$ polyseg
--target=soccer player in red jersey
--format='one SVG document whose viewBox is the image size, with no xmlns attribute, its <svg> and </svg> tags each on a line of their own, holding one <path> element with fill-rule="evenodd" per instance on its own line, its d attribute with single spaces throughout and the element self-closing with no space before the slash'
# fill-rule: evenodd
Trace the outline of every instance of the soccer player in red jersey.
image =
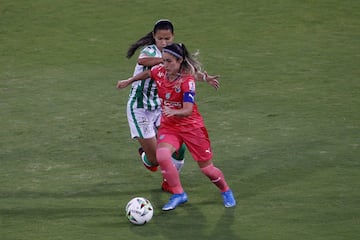
<svg viewBox="0 0 360 240">
<path fill-rule="evenodd" d="M 163 64 L 155 66 L 150 70 L 141 73 L 126 80 L 119 81 L 117 85 L 119 89 L 124 88 L 133 82 L 151 77 L 156 83 L 159 97 L 162 99 L 162 114 L 160 126 L 158 133 L 158 140 L 156 153 L 156 157 L 161 169 L 163 176 L 167 181 L 172 190 L 173 194 L 170 198 L 169 202 L 163 206 L 162 210 L 166 211 L 175 209 L 179 205 L 187 202 L 188 198 L 184 190 L 180 181 L 179 174 L 171 160 L 171 156 L 184 142 L 193 158 L 198 164 L 201 170 L 219 189 L 221 193 L 225 207 L 235 207 L 236 201 L 231 190 L 226 181 L 222 172 L 219 168 L 215 167 L 212 161 L 213 154 L 212 153 L 210 140 L 202 117 L 199 112 L 195 100 L 195 92 L 196 88 L 194 76 L 199 73 L 200 63 L 190 56 L 184 44 L 174 43 L 163 48 L 162 52 Z"/>
<path fill-rule="evenodd" d="M 139 153 L 144 166 L 151 171 L 157 171 L 158 165 L 156 158 L 157 139 L 156 138 L 158 126 L 159 128 L 161 115 L 160 98 L 158 97 L 156 85 L 153 79 L 149 78 L 143 81 L 133 82 L 131 88 L 126 108 L 131 137 L 137 140 L 141 146 L 139 149 Z M 127 53 L 127 58 L 131 58 L 138 49 L 141 49 L 134 72 L 134 76 L 139 73 L 148 69 L 155 65 L 162 63 L 162 49 L 173 42 L 174 36 L 174 27 L 171 21 L 167 19 L 160 19 L 155 24 L 152 31 L 148 33 L 130 46 Z M 172 156 L 172 160 L 179 172 L 184 163 L 185 145 L 183 144 Z M 198 79 L 203 79 L 216 89 L 219 87 L 218 76 L 204 75 L 198 74 Z M 171 189 L 164 178 L 162 184 L 162 189 L 171 193 Z"/>
</svg>

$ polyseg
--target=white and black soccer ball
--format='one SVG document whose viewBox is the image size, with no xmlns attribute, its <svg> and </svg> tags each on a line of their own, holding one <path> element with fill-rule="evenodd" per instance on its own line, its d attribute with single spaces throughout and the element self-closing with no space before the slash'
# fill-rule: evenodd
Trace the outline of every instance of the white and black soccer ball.
<svg viewBox="0 0 360 240">
<path fill-rule="evenodd" d="M 132 223 L 138 225 L 142 225 L 148 222 L 152 219 L 153 213 L 153 208 L 151 203 L 148 199 L 141 197 L 135 197 L 128 202 L 125 209 L 127 219 Z"/>
</svg>

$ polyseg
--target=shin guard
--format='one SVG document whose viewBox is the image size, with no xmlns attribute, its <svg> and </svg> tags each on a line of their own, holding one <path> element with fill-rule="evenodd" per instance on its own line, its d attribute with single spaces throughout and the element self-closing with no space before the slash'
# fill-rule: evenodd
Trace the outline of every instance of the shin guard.
<svg viewBox="0 0 360 240">
<path fill-rule="evenodd" d="M 228 184 L 227 183 L 221 170 L 217 168 L 212 164 L 209 165 L 203 168 L 201 168 L 201 170 L 211 181 L 213 183 L 219 188 L 221 192 L 224 192 L 228 190 L 229 188 Z"/>
<path fill-rule="evenodd" d="M 179 193 L 183 193 L 183 188 L 182 188 L 178 172 L 171 160 L 171 153 L 170 149 L 166 148 L 161 148 L 157 149 L 156 154 L 157 160 L 160 166 L 163 177 L 164 177 L 174 193 L 179 194 Z"/>
</svg>

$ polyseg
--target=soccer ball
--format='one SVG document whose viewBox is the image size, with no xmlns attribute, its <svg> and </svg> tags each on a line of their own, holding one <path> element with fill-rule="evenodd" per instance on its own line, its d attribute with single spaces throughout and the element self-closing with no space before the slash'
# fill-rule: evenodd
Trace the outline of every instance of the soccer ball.
<svg viewBox="0 0 360 240">
<path fill-rule="evenodd" d="M 148 222 L 152 219 L 153 213 L 153 208 L 151 203 L 149 200 L 142 197 L 135 197 L 128 202 L 125 209 L 126 213 L 126 216 L 131 223 L 138 225 L 142 225 Z"/>
</svg>

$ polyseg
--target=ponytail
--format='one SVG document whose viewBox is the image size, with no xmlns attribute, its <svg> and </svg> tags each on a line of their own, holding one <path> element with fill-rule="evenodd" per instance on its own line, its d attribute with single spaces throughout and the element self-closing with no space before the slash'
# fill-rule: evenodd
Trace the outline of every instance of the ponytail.
<svg viewBox="0 0 360 240">
<path fill-rule="evenodd" d="M 198 54 L 199 56 L 199 51 L 196 52 L 192 54 L 190 54 L 184 44 L 181 43 L 179 44 L 183 51 L 184 60 L 182 64 L 182 66 L 185 70 L 194 75 L 195 74 L 201 71 L 201 63 L 197 60 Z"/>
<path fill-rule="evenodd" d="M 149 32 L 148 34 L 141 38 L 129 47 L 129 48 L 126 55 L 127 58 L 131 58 L 139 47 L 140 47 L 148 45 L 155 44 L 155 41 L 153 37 L 153 32 Z"/>
</svg>

